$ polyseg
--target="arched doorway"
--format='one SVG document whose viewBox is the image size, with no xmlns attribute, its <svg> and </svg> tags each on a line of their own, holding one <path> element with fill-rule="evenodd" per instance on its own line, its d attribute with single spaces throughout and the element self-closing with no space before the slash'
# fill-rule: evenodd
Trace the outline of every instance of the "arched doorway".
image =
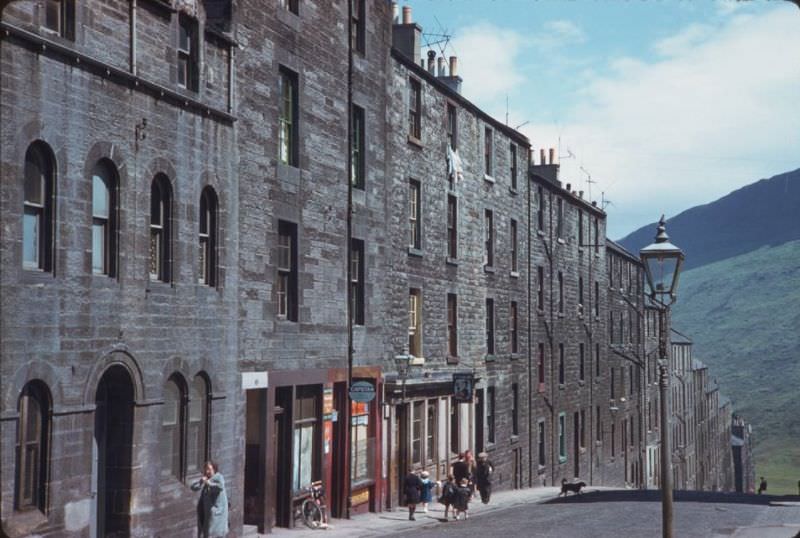
<svg viewBox="0 0 800 538">
<path fill-rule="evenodd" d="M 120 365 L 113 365 L 106 371 L 99 382 L 96 394 L 95 426 L 93 444 L 93 455 L 92 484 L 94 501 L 93 506 L 93 537 L 126 537 L 130 535 L 130 512 L 133 422 L 133 401 L 134 391 L 131 378 L 126 368 Z"/>
</svg>

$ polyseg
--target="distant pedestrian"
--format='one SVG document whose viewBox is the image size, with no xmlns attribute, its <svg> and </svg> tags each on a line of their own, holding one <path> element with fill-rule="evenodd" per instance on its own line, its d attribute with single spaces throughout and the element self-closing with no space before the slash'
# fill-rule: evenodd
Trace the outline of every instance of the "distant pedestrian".
<svg viewBox="0 0 800 538">
<path fill-rule="evenodd" d="M 471 492 L 471 497 L 474 497 L 475 491 L 475 480 L 476 464 L 474 456 L 471 450 L 467 449 L 464 453 L 464 461 L 466 462 L 468 469 L 468 486 Z"/>
<path fill-rule="evenodd" d="M 455 511 L 456 519 L 458 519 L 463 514 L 463 519 L 468 519 L 468 511 L 469 503 L 472 493 L 469 487 L 469 483 L 465 478 L 460 481 L 455 489 L 455 493 L 453 507 Z"/>
<path fill-rule="evenodd" d="M 452 474 L 449 474 L 446 481 L 442 482 L 441 489 L 441 494 L 438 501 L 445 506 L 444 515 L 446 521 L 448 518 L 448 512 L 452 504 L 454 504 L 457 486 L 454 478 Z M 455 520 L 456 516 L 456 510 L 453 506 L 452 512 Z"/>
<path fill-rule="evenodd" d="M 420 501 L 423 485 L 420 478 L 413 470 L 409 469 L 408 473 L 405 478 L 403 488 L 404 491 L 406 504 L 409 512 L 409 520 L 415 520 L 414 514 L 416 510 L 416 506 Z"/>
<path fill-rule="evenodd" d="M 454 478 L 456 486 L 460 483 L 462 479 L 469 479 L 470 473 L 469 466 L 465 459 L 465 453 L 459 453 L 458 459 L 452 466 L 452 474 Z"/>
<path fill-rule="evenodd" d="M 758 490 L 758 494 L 762 494 L 762 493 L 767 491 L 767 483 L 766 479 L 762 476 L 760 479 L 760 482 Z"/>
<path fill-rule="evenodd" d="M 480 494 L 483 504 L 489 504 L 492 489 L 491 478 L 494 470 L 492 462 L 488 458 L 488 454 L 482 451 L 478 456 L 475 475 L 477 488 Z"/>
<path fill-rule="evenodd" d="M 430 480 L 428 471 L 422 471 L 421 476 L 422 487 L 420 499 L 423 507 L 422 512 L 427 513 L 428 511 L 428 506 L 432 499 L 432 490 L 436 485 L 435 481 Z"/>
<path fill-rule="evenodd" d="M 208 460 L 204 467 L 204 475 L 190 486 L 193 491 L 201 491 L 200 497 L 197 508 L 197 519 L 198 537 L 203 538 L 220 538 L 226 536 L 228 531 L 228 503 L 223 476 L 219 473 L 217 463 Z"/>
</svg>

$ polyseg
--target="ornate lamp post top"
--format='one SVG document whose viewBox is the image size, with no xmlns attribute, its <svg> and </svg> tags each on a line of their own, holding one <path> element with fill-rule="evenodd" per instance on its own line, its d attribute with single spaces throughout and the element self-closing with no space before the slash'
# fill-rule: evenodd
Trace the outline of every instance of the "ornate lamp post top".
<svg viewBox="0 0 800 538">
<path fill-rule="evenodd" d="M 670 242 L 669 237 L 666 232 L 665 219 L 662 215 L 657 228 L 655 242 L 641 249 L 640 256 L 644 266 L 651 298 L 664 305 L 672 304 L 675 300 L 681 267 L 685 257 L 682 250 Z"/>
</svg>

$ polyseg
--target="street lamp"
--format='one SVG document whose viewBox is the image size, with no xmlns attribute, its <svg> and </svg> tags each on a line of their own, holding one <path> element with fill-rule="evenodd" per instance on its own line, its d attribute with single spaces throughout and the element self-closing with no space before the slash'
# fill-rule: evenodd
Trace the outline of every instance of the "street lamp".
<svg viewBox="0 0 800 538">
<path fill-rule="evenodd" d="M 407 379 L 413 357 L 412 355 L 406 353 L 397 355 L 393 358 L 397 369 L 398 375 L 402 383 L 402 402 L 405 403 L 406 391 L 406 379 Z"/>
<path fill-rule="evenodd" d="M 665 220 L 662 214 L 657 230 L 656 241 L 640 250 L 640 257 L 645 268 L 649 295 L 659 313 L 659 373 L 661 436 L 661 477 L 662 503 L 662 538 L 672 538 L 672 518 L 673 506 L 671 476 L 671 454 L 669 448 L 669 437 L 667 399 L 669 391 L 668 345 L 667 324 L 669 320 L 669 309 L 675 301 L 681 267 L 684 260 L 684 253 L 677 247 L 671 243 L 665 229 Z"/>
</svg>

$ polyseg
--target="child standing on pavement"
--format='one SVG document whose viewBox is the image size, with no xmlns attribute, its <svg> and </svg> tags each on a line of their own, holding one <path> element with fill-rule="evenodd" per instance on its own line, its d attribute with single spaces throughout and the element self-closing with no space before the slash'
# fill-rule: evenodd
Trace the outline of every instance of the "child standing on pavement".
<svg viewBox="0 0 800 538">
<path fill-rule="evenodd" d="M 463 519 L 468 519 L 468 509 L 469 501 L 472 495 L 472 492 L 469 486 L 469 482 L 463 478 L 456 488 L 453 505 L 457 520 L 461 514 L 465 515 Z"/>
<path fill-rule="evenodd" d="M 428 505 L 432 500 L 432 489 L 436 486 L 436 482 L 430 480 L 428 471 L 422 471 L 421 476 L 422 485 L 422 489 L 420 499 L 423 509 L 421 510 L 425 513 L 429 512 L 428 511 Z"/>
<path fill-rule="evenodd" d="M 455 479 L 451 473 L 447 478 L 448 479 L 441 484 L 441 494 L 439 498 L 439 502 L 445 505 L 444 516 L 445 521 L 447 521 L 449 509 L 455 500 L 456 490 L 456 486 Z M 454 520 L 456 517 L 456 510 L 453 505 L 453 512 Z"/>
</svg>

